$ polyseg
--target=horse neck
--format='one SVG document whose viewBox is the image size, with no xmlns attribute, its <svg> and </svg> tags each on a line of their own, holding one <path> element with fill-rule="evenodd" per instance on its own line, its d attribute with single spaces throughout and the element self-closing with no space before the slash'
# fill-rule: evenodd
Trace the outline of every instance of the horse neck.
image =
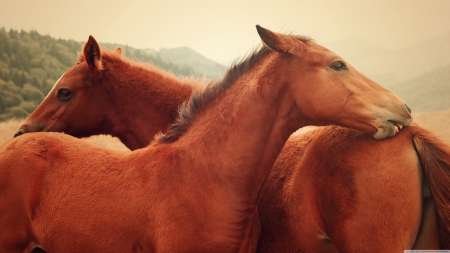
<svg viewBox="0 0 450 253">
<path fill-rule="evenodd" d="M 255 67 L 237 80 L 237 82 L 210 104 L 192 124 L 185 134 L 177 142 L 185 149 L 191 150 L 195 158 L 204 164 L 205 173 L 219 174 L 223 180 L 225 192 L 229 192 L 231 183 L 235 198 L 230 200 L 250 204 L 244 209 L 253 211 L 259 196 L 259 192 L 266 177 L 288 137 L 292 133 L 301 126 L 299 122 L 295 117 L 294 101 L 285 88 L 281 84 L 285 83 L 285 76 L 282 71 L 276 76 L 270 73 L 278 71 L 266 71 L 277 67 L 276 63 L 272 64 L 271 58 L 277 55 L 268 55 L 262 61 L 262 67 Z M 196 147 L 192 150 L 192 143 L 196 143 Z M 259 84 L 253 83 L 248 80 L 255 80 Z"/>
<path fill-rule="evenodd" d="M 198 88 L 198 84 L 191 80 L 181 80 L 170 74 L 164 72 L 154 67 L 146 67 L 130 64 L 121 64 L 123 65 L 110 70 L 113 75 L 104 75 L 110 77 L 109 83 L 113 83 L 112 87 L 113 91 L 109 94 L 115 110 L 110 111 L 115 114 L 109 117 L 111 122 L 111 130 L 110 134 L 119 138 L 126 146 L 132 150 L 147 146 L 151 141 L 156 133 L 167 130 L 168 126 L 176 121 L 178 114 L 178 108 L 184 101 L 188 100 L 193 90 Z"/>
</svg>

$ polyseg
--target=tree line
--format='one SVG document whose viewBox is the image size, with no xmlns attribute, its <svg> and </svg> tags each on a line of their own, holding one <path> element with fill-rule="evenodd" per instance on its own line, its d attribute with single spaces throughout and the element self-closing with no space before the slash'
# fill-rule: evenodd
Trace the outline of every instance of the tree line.
<svg viewBox="0 0 450 253">
<path fill-rule="evenodd" d="M 11 29 L 7 32 L 4 28 L 0 28 L 0 122 L 12 118 L 25 118 L 38 106 L 60 76 L 69 68 L 77 63 L 77 55 L 81 50 L 84 43 L 71 40 L 56 39 L 47 35 L 42 35 L 33 30 L 29 32 Z M 195 71 L 187 66 L 180 66 L 163 60 L 158 56 L 152 56 L 141 50 L 126 46 L 122 46 L 123 53 L 126 57 L 135 61 L 150 63 L 160 68 L 173 73 L 178 76 L 189 76 L 194 75 Z"/>
</svg>

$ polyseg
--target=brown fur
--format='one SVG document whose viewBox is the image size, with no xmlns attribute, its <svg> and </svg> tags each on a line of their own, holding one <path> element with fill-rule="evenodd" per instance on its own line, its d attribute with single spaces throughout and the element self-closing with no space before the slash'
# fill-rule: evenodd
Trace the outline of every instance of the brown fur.
<svg viewBox="0 0 450 253">
<path fill-rule="evenodd" d="M 190 99 L 181 105 L 179 116 L 177 122 L 170 127 L 168 133 L 161 133 L 156 139 L 160 141 L 173 141 L 183 134 L 190 124 L 190 122 L 194 120 L 196 115 L 201 113 L 202 109 L 206 107 L 210 103 L 224 92 L 239 78 L 251 69 L 263 59 L 267 55 L 272 51 L 268 46 L 262 46 L 260 49 L 256 50 L 240 61 L 235 61 L 227 71 L 225 75 L 221 80 L 210 82 L 203 92 L 197 93 L 193 93 Z M 293 36 L 291 37 L 304 43 L 313 42 L 310 38 L 302 36 Z"/>
<path fill-rule="evenodd" d="M 272 51 L 266 47 L 262 47 L 261 49 L 255 51 L 242 61 L 231 66 L 222 80 L 216 82 L 212 82 L 200 93 L 194 93 L 187 103 L 186 103 L 181 107 L 178 119 L 176 124 L 172 125 L 167 133 L 160 135 L 156 138 L 160 141 L 174 141 L 186 131 L 191 122 L 195 120 L 196 115 L 200 114 L 202 110 L 230 87 L 239 78 L 251 69 L 263 59 L 267 55 Z"/>
<path fill-rule="evenodd" d="M 261 236 L 257 252 L 401 252 L 406 249 L 439 249 L 439 238 L 444 241 L 449 238 L 448 229 L 437 233 L 437 221 L 427 193 L 422 191 L 422 182 L 427 183 L 426 178 L 422 178 L 422 169 L 427 173 L 425 168 L 438 164 L 432 160 L 442 161 L 439 171 L 448 171 L 450 167 L 447 162 L 450 152 L 448 146 L 421 127 L 415 125 L 403 129 L 395 138 L 380 142 L 363 133 L 340 127 L 321 127 L 305 133 L 294 134 L 287 142 L 270 173 L 263 188 L 258 208 L 261 225 Z M 439 219 L 442 228 L 448 219 L 440 214 Z M 412 140 L 416 143 L 421 143 L 422 147 L 415 149 Z M 448 202 L 450 197 L 443 197 L 444 203 Z M 441 194 L 446 194 L 445 190 L 439 190 Z M 445 208 L 436 207 L 444 212 Z M 449 248 L 442 244 L 443 249 Z M 436 148 L 441 151 L 435 153 Z"/>
<path fill-rule="evenodd" d="M 202 110 L 183 135 L 173 142 L 158 142 L 131 153 L 116 152 L 94 147 L 64 135 L 39 133 L 25 135 L 10 141 L 0 148 L 0 186 L 0 203 L 7 203 L 0 206 L 0 224 L 10 228 L 20 228 L 17 233 L 0 233 L 1 252 L 20 252 L 37 244 L 49 252 L 112 251 L 181 252 L 185 251 L 204 252 L 254 252 L 259 229 L 255 221 L 256 205 L 263 182 L 290 133 L 305 124 L 340 124 L 356 128 L 369 133 L 376 131 L 375 120 L 387 128 L 392 127 L 387 120 L 408 122 L 410 117 L 401 100 L 361 75 L 349 66 L 348 71 L 336 72 L 329 67 L 339 57 L 317 44 L 309 44 L 277 34 L 287 48 L 302 47 L 295 53 L 270 53 L 235 81 L 241 83 L 233 85 Z M 86 80 L 98 85 L 107 75 L 92 67 L 84 68 L 92 72 L 84 72 L 75 67 L 68 71 L 57 85 L 71 85 L 71 81 Z M 340 108 L 342 100 L 330 99 L 342 92 L 347 97 L 346 101 L 360 106 Z M 348 89 L 361 90 L 362 86 L 367 93 L 352 94 Z M 102 56 L 103 71 L 108 67 Z M 119 74 L 130 74 L 125 70 Z M 133 97 L 135 103 L 141 101 Z"/>
</svg>

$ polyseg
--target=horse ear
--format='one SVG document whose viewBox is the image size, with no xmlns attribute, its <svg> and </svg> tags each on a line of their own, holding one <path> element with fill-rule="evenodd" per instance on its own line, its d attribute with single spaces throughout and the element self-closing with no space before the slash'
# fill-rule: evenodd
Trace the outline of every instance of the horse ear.
<svg viewBox="0 0 450 253">
<path fill-rule="evenodd" d="M 256 25 L 257 31 L 263 42 L 266 45 L 273 50 L 278 52 L 281 53 L 293 54 L 299 46 L 298 43 L 296 43 L 295 39 L 288 35 L 273 32 L 269 30 L 258 25 Z"/>
<path fill-rule="evenodd" d="M 114 51 L 121 56 L 122 54 L 122 49 L 123 48 L 119 47 Z"/>
<path fill-rule="evenodd" d="M 90 68 L 95 69 L 100 69 L 102 68 L 101 57 L 101 53 L 99 45 L 93 36 L 89 36 L 89 38 L 84 47 L 83 52 L 87 63 Z"/>
</svg>

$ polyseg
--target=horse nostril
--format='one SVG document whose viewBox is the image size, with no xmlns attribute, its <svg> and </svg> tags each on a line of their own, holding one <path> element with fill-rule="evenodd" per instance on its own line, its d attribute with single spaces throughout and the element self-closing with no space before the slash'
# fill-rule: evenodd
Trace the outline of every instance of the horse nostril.
<svg viewBox="0 0 450 253">
<path fill-rule="evenodd" d="M 405 106 L 408 112 L 411 114 L 412 111 L 409 106 L 405 104 Z"/>
<path fill-rule="evenodd" d="M 19 130 L 18 132 L 14 134 L 14 138 L 21 135 L 25 133 L 24 130 L 20 129 L 22 130 Z"/>
</svg>

